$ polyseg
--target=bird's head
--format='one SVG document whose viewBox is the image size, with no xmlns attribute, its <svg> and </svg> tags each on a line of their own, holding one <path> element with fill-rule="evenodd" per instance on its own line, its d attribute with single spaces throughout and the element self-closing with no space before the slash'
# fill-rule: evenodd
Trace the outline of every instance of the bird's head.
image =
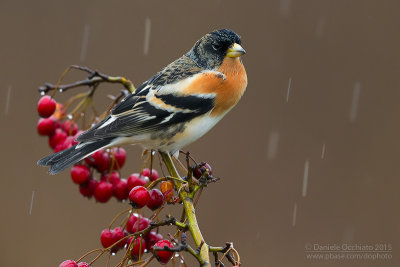
<svg viewBox="0 0 400 267">
<path fill-rule="evenodd" d="M 229 29 L 219 29 L 221 30 L 216 30 L 204 36 L 199 40 L 195 44 L 192 48 L 187 54 L 196 64 L 206 69 L 213 70 L 218 68 L 226 57 L 233 58 L 237 58 L 246 53 L 245 52 L 241 45 L 241 40 L 239 36 L 233 31 Z"/>
</svg>

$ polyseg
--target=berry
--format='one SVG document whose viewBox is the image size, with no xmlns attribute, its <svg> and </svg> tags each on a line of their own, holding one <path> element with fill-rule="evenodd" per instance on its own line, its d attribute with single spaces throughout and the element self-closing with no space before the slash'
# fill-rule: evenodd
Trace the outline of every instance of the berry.
<svg viewBox="0 0 400 267">
<path fill-rule="evenodd" d="M 114 156 L 115 160 L 114 167 L 115 169 L 119 169 L 123 167 L 125 163 L 126 159 L 126 153 L 125 149 L 118 147 L 114 147 L 111 151 Z"/>
<path fill-rule="evenodd" d="M 112 230 L 112 231 L 115 242 L 117 242 L 125 237 L 124 231 L 123 231 L 121 227 L 118 227 Z M 120 242 L 116 245 L 116 247 L 117 249 L 122 248 L 124 247 L 127 241 L 128 240 L 124 240 Z"/>
<path fill-rule="evenodd" d="M 65 108 L 64 108 L 63 104 L 59 103 L 56 103 L 56 109 L 53 115 L 56 120 L 59 120 L 66 116 Z"/>
<path fill-rule="evenodd" d="M 164 200 L 167 202 L 169 202 L 173 196 L 174 192 L 173 193 L 174 186 L 172 182 L 170 181 L 165 181 L 161 183 L 160 187 L 161 191 L 164 196 Z"/>
<path fill-rule="evenodd" d="M 72 167 L 71 172 L 71 177 L 74 183 L 78 184 L 82 184 L 88 182 L 91 174 L 90 173 L 90 168 L 85 165 L 76 165 Z"/>
<path fill-rule="evenodd" d="M 93 179 L 90 179 L 87 183 L 83 184 L 80 185 L 79 188 L 80 193 L 84 196 L 90 198 L 92 197 L 96 188 L 98 184 L 97 180 Z"/>
<path fill-rule="evenodd" d="M 80 267 L 89 267 L 89 264 L 85 262 L 79 262 L 77 266 Z"/>
<path fill-rule="evenodd" d="M 58 266 L 61 267 L 78 267 L 78 266 L 75 261 L 71 260 L 67 260 L 63 262 Z"/>
<path fill-rule="evenodd" d="M 100 238 L 101 243 L 104 248 L 105 248 L 109 247 L 113 245 L 117 242 L 125 237 L 125 235 L 121 227 L 118 227 L 112 230 L 106 229 L 105 228 L 102 232 Z M 126 243 L 126 241 L 125 240 L 120 242 L 111 249 L 112 252 L 117 252 L 119 249 L 124 247 Z"/>
<path fill-rule="evenodd" d="M 40 116 L 44 118 L 48 118 L 49 117 L 55 112 L 56 108 L 56 101 L 49 96 L 44 96 L 39 100 L 37 109 Z"/>
<path fill-rule="evenodd" d="M 133 230 L 133 226 L 136 222 L 138 219 L 138 218 L 142 219 L 142 216 L 136 213 L 133 213 L 129 218 L 127 222 L 126 229 L 129 233 L 133 233 L 134 232 Z"/>
<path fill-rule="evenodd" d="M 129 229 L 133 232 L 131 233 L 135 233 L 143 230 L 147 228 L 150 224 L 150 220 L 147 218 L 143 217 L 139 217 L 133 225 L 131 229 Z"/>
<path fill-rule="evenodd" d="M 114 185 L 118 182 L 120 181 L 120 176 L 118 172 L 114 171 L 110 173 L 108 173 L 102 174 L 100 179 L 101 181 L 105 181 L 109 182 Z"/>
<path fill-rule="evenodd" d="M 73 136 L 78 133 L 78 127 L 76 123 L 71 120 L 67 120 L 65 121 L 64 121 L 61 127 L 68 135 Z"/>
<path fill-rule="evenodd" d="M 174 252 L 169 251 L 162 250 L 158 251 L 155 251 L 154 253 L 158 261 L 162 264 L 167 264 L 172 257 L 173 253 Z M 163 240 L 156 242 L 155 245 L 153 245 L 161 248 L 163 248 L 166 246 L 170 248 L 173 248 L 173 246 L 171 242 L 167 240 Z"/>
<path fill-rule="evenodd" d="M 141 173 L 142 176 L 146 176 L 149 177 L 151 172 L 149 168 L 144 168 Z"/>
<path fill-rule="evenodd" d="M 61 128 L 57 128 L 53 134 L 49 137 L 49 145 L 52 149 L 56 149 L 55 148 L 59 143 L 63 143 L 67 137 L 67 135 Z"/>
<path fill-rule="evenodd" d="M 148 202 L 147 203 L 147 207 L 154 211 L 155 210 L 159 208 L 160 208 L 163 203 L 164 199 L 164 197 L 161 191 L 157 189 L 153 189 L 149 191 L 149 193 L 150 197 Z"/>
<path fill-rule="evenodd" d="M 146 249 L 149 250 L 153 247 L 155 243 L 163 239 L 163 236 L 160 234 L 152 231 L 147 235 L 149 236 L 145 237 L 146 243 Z"/>
<path fill-rule="evenodd" d="M 109 247 L 115 243 L 114 235 L 112 231 L 108 229 L 104 229 L 101 233 L 100 239 L 101 243 L 104 248 L 108 248 Z"/>
<path fill-rule="evenodd" d="M 91 156 L 93 159 L 93 164 L 99 172 L 103 172 L 109 169 L 109 154 L 103 150 L 99 150 L 91 155 Z"/>
<path fill-rule="evenodd" d="M 210 165 L 209 164 L 205 162 L 201 162 L 198 166 L 196 166 L 193 172 L 194 177 L 198 179 L 208 170 L 210 175 L 212 174 L 212 170 Z"/>
<path fill-rule="evenodd" d="M 40 118 L 37 125 L 37 130 L 40 135 L 49 136 L 53 134 L 56 128 L 56 125 L 53 119 L 49 118 Z"/>
<path fill-rule="evenodd" d="M 97 186 L 94 192 L 94 196 L 97 201 L 103 203 L 107 202 L 112 196 L 113 194 L 113 187 L 111 183 L 103 181 L 101 181 Z"/>
<path fill-rule="evenodd" d="M 126 179 L 122 179 L 112 185 L 114 185 L 114 196 L 119 200 L 124 200 L 128 198 L 129 194 L 127 181 Z"/>
<path fill-rule="evenodd" d="M 158 172 L 154 169 L 153 169 L 150 176 L 149 177 L 151 181 L 154 181 L 158 179 L 159 177 Z"/>
<path fill-rule="evenodd" d="M 139 174 L 135 173 L 130 175 L 127 182 L 128 182 L 128 191 L 130 192 L 134 187 L 139 186 L 143 186 L 147 183 L 146 182 L 144 179 L 140 178 Z"/>
<path fill-rule="evenodd" d="M 135 239 L 132 237 L 127 241 L 129 242 L 129 246 L 132 246 L 131 255 L 133 259 L 137 260 L 139 258 L 139 254 L 141 256 L 144 252 L 146 245 L 146 244 L 145 240 L 141 237 L 139 237 Z"/>
<path fill-rule="evenodd" d="M 134 208 L 139 209 L 145 206 L 149 200 L 150 196 L 148 191 L 145 187 L 141 186 L 135 186 L 129 193 L 129 198 L 131 202 L 131 204 Z"/>
</svg>

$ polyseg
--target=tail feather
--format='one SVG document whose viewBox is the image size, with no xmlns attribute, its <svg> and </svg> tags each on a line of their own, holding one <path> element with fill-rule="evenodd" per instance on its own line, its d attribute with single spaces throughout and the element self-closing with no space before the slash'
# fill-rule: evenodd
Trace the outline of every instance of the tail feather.
<svg viewBox="0 0 400 267">
<path fill-rule="evenodd" d="M 53 175 L 58 173 L 62 171 L 93 153 L 105 147 L 109 146 L 114 138 L 109 138 L 107 139 L 97 140 L 92 143 L 88 143 L 84 145 L 80 144 L 79 145 L 75 145 L 69 148 L 49 156 L 43 158 L 38 161 L 37 164 L 43 166 L 50 166 L 49 173 Z"/>
</svg>

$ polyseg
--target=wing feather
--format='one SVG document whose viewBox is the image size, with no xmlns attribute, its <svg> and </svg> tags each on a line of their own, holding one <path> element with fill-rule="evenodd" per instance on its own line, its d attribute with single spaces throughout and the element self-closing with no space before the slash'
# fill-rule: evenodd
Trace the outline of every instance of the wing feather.
<svg viewBox="0 0 400 267">
<path fill-rule="evenodd" d="M 199 73 L 191 77 L 175 83 L 164 86 L 156 86 L 152 85 L 147 82 L 138 88 L 137 95 L 135 92 L 127 97 L 113 109 L 110 116 L 77 138 L 78 142 L 89 141 L 112 137 L 128 137 L 158 131 L 163 131 L 174 125 L 181 124 L 191 120 L 196 117 L 212 111 L 215 105 L 215 93 L 184 94 L 186 87 L 190 87 L 191 83 L 200 80 L 204 74 L 209 79 L 210 73 Z M 213 74 L 222 83 L 223 77 Z M 209 87 L 205 91 L 210 92 Z"/>
</svg>

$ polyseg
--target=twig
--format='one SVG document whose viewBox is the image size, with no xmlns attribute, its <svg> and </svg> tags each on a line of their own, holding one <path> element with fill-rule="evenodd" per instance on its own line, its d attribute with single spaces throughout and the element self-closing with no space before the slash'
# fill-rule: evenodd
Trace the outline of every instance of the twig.
<svg viewBox="0 0 400 267">
<path fill-rule="evenodd" d="M 77 69 L 82 71 L 89 72 L 89 77 L 83 80 L 68 84 L 62 85 L 55 85 L 47 82 L 44 86 L 39 86 L 39 92 L 43 92 L 46 93 L 50 91 L 58 89 L 62 91 L 66 91 L 72 88 L 83 86 L 88 86 L 90 87 L 100 83 L 106 82 L 111 83 L 118 83 L 122 84 L 125 88 L 131 92 L 135 92 L 135 88 L 132 82 L 123 77 L 115 77 L 107 75 L 101 73 L 96 70 L 92 70 L 86 67 L 77 66 L 72 64 L 67 71 L 71 68 Z M 64 72 L 63 76 L 67 73 Z"/>
</svg>

